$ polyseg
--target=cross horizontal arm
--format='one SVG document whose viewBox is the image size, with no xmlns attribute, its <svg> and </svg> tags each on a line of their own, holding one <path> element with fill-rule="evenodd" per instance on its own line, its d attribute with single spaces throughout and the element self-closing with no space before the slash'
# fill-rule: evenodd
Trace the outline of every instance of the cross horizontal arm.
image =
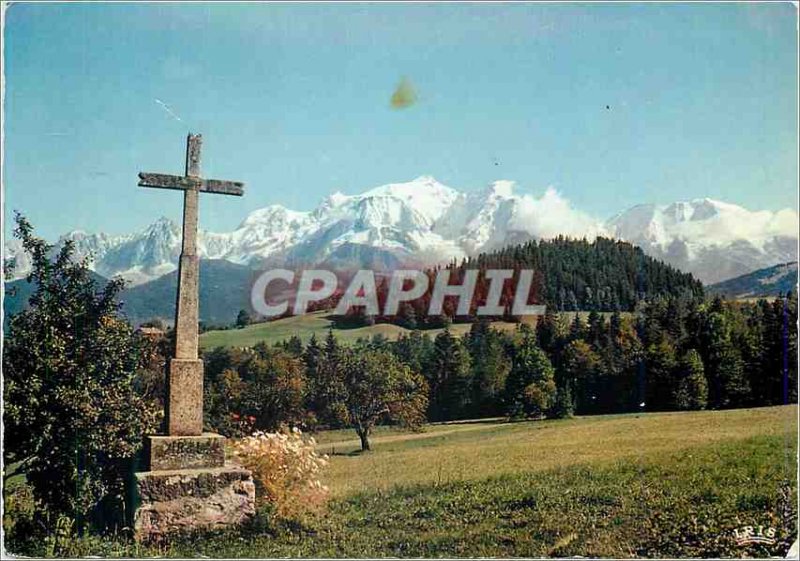
<svg viewBox="0 0 800 561">
<path fill-rule="evenodd" d="M 238 196 L 242 196 L 244 184 L 241 182 L 222 180 L 208 179 L 209 180 L 187 176 L 178 176 L 166 174 L 144 172 L 140 172 L 139 175 L 140 180 L 138 184 L 140 187 L 144 187 L 179 190 L 194 190 L 205 192 Z"/>
<path fill-rule="evenodd" d="M 243 194 L 244 183 L 240 182 L 224 180 L 207 179 L 209 180 L 203 180 L 203 184 L 200 189 L 201 191 L 213 193 L 225 194 L 229 195 L 242 196 Z"/>
</svg>

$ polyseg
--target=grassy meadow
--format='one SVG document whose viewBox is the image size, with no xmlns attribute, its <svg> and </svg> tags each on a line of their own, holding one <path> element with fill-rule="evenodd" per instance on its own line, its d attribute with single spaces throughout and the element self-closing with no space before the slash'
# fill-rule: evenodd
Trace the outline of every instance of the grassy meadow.
<svg viewBox="0 0 800 561">
<path fill-rule="evenodd" d="M 296 335 L 305 343 L 315 334 L 320 340 L 334 327 L 329 310 L 300 315 L 250 325 L 240 329 L 217 330 L 207 331 L 200 336 L 200 348 L 230 347 L 234 346 L 239 347 L 252 346 L 260 342 L 271 344 L 286 340 Z M 375 324 L 377 325 L 353 328 L 337 328 L 333 330 L 341 343 L 353 342 L 360 338 L 368 338 L 380 334 L 392 340 L 397 339 L 402 333 L 410 333 L 411 330 L 393 324 Z M 460 335 L 469 331 L 470 323 L 453 324 L 450 329 L 454 334 Z M 493 326 L 499 329 L 514 329 L 517 324 L 505 322 L 494 322 Z M 444 329 L 429 329 L 422 331 L 433 337 Z"/>
<path fill-rule="evenodd" d="M 402 334 L 409 334 L 412 330 L 392 324 L 378 324 L 370 326 L 347 328 L 334 328 L 330 311 L 320 311 L 297 316 L 288 317 L 272 321 L 253 324 L 239 329 L 211 330 L 200 335 L 199 342 L 201 348 L 208 349 L 219 347 L 247 347 L 263 342 L 269 345 L 286 340 L 296 335 L 306 344 L 314 333 L 318 339 L 324 338 L 332 328 L 339 342 L 350 343 L 360 338 L 369 338 L 375 335 L 382 335 L 391 340 L 395 340 Z M 462 335 L 470 331 L 471 323 L 455 323 L 450 326 L 450 331 L 455 335 Z M 491 324 L 493 328 L 505 331 L 513 331 L 518 327 L 518 323 L 497 321 Z M 444 329 L 442 328 L 421 330 L 433 338 Z M 572 318 L 576 312 L 562 312 L 561 314 Z M 577 312 L 585 320 L 590 312 Z M 604 312 L 600 314 L 609 317 L 610 313 Z"/>
<path fill-rule="evenodd" d="M 323 433 L 318 440 L 318 449 L 332 458 L 327 483 L 337 496 L 358 492 L 386 491 L 398 485 L 439 485 L 447 483 L 480 481 L 492 477 L 563 468 L 576 465 L 599 467 L 622 462 L 642 463 L 657 455 L 684 450 L 707 448 L 757 437 L 789 437 L 796 432 L 795 407 L 739 410 L 599 416 L 557 420 L 531 421 L 509 423 L 504 420 L 484 420 L 468 423 L 447 423 L 430 425 L 420 433 L 385 429 L 373 438 L 373 453 L 359 454 L 359 441 L 354 431 L 332 431 L 336 436 Z"/>
<path fill-rule="evenodd" d="M 796 535 L 796 496 L 797 406 L 737 410 L 624 415 L 510 423 L 498 419 L 428 425 L 423 432 L 411 433 L 388 427 L 375 431 L 372 452 L 360 454 L 354 432 L 332 431 L 317 435 L 319 451 L 330 455 L 330 465 L 323 479 L 333 494 L 324 515 L 302 521 L 271 523 L 240 531 L 181 538 L 168 545 L 145 547 L 114 540 L 74 543 L 72 554 L 238 557 L 529 557 L 552 556 L 629 557 L 727 557 L 784 555 Z M 736 545 L 732 530 L 747 525 L 775 527 L 778 541 L 773 545 Z"/>
<path fill-rule="evenodd" d="M 241 540 L 230 538 L 188 540 L 174 545 L 167 555 L 189 555 L 192 551 L 210 556 L 414 557 L 419 556 L 597 556 L 601 557 L 682 556 L 764 556 L 784 553 L 797 533 L 791 518 L 795 515 L 797 406 L 740 410 L 610 416 L 512 423 L 499 420 L 435 424 L 416 434 L 385 427 L 374 434 L 372 453 L 361 454 L 353 431 L 333 431 L 318 435 L 318 449 L 332 458 L 325 480 L 333 495 L 326 515 L 297 527 L 273 528 L 270 535 Z M 780 541 L 774 546 L 736 546 L 732 529 L 755 523 L 776 527 Z"/>
</svg>

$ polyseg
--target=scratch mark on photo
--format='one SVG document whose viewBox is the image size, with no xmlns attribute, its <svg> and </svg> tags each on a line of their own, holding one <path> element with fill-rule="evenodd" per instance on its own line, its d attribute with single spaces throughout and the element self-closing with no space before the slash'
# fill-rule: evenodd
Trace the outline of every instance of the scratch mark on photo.
<svg viewBox="0 0 800 561">
<path fill-rule="evenodd" d="M 180 122 L 184 122 L 172 109 L 171 107 L 159 99 L 155 97 L 154 101 L 158 104 L 172 117 L 176 120 Z"/>
</svg>

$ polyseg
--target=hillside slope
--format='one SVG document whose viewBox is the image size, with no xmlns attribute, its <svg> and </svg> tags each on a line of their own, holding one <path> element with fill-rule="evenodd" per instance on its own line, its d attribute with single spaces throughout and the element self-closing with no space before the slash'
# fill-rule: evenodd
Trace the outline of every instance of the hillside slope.
<svg viewBox="0 0 800 561">
<path fill-rule="evenodd" d="M 214 325 L 228 325 L 234 322 L 240 309 L 248 309 L 249 303 L 250 285 L 254 272 L 247 267 L 234 264 L 224 260 L 200 260 L 199 314 L 201 322 Z M 127 288 L 121 292 L 119 299 L 123 303 L 122 314 L 135 325 L 157 317 L 170 325 L 174 320 L 177 284 L 177 270 L 152 281 Z M 35 287 L 24 279 L 6 283 L 6 296 L 4 302 L 4 317 L 7 318 L 23 309 Z M 98 274 L 92 273 L 98 286 L 103 286 L 108 280 Z"/>
<path fill-rule="evenodd" d="M 789 262 L 758 270 L 741 276 L 708 286 L 707 289 L 710 294 L 717 294 L 729 298 L 743 298 L 772 297 L 783 295 L 792 290 L 796 290 L 798 282 L 798 262 Z"/>
<path fill-rule="evenodd" d="M 207 324 L 233 324 L 240 309 L 248 309 L 251 279 L 254 273 L 247 267 L 234 264 L 224 260 L 200 260 L 199 313 L 200 321 Z M 177 270 L 147 283 L 127 288 L 121 296 L 124 313 L 135 324 L 156 317 L 170 323 L 174 321 L 177 287 Z"/>
</svg>

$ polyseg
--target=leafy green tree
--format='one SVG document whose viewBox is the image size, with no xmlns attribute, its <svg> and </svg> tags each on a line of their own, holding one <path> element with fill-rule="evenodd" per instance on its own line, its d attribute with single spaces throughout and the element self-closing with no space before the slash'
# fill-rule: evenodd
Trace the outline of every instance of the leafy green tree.
<svg viewBox="0 0 800 561">
<path fill-rule="evenodd" d="M 422 334 L 419 330 L 415 330 L 408 334 L 401 334 L 397 341 L 393 344 L 392 349 L 395 355 L 415 372 L 424 372 L 429 371 L 429 367 L 433 354 L 433 343 L 431 339 L 427 334 Z"/>
<path fill-rule="evenodd" d="M 744 364 L 740 352 L 732 343 L 730 323 L 721 300 L 717 299 L 710 308 L 706 318 L 703 333 L 703 341 L 706 355 L 703 359 L 709 384 L 709 404 L 715 408 L 727 408 L 747 405 L 751 392 L 750 386 L 744 372 Z"/>
<path fill-rule="evenodd" d="M 341 377 L 338 371 L 343 350 L 330 329 L 323 345 L 319 346 L 313 335 L 306 349 L 305 358 L 309 386 L 307 402 L 318 422 L 325 426 L 332 427 L 341 427 L 346 419 L 346 413 L 342 407 L 344 391 Z"/>
<path fill-rule="evenodd" d="M 301 357 L 303 354 L 303 345 L 302 341 L 298 335 L 292 335 L 289 340 L 282 342 L 282 348 L 293 356 L 297 357 Z"/>
<path fill-rule="evenodd" d="M 303 359 L 309 380 L 313 383 L 316 377 L 322 355 L 322 349 L 315 334 L 313 332 L 303 355 Z"/>
<path fill-rule="evenodd" d="M 506 380 L 512 364 L 505 351 L 503 338 L 499 332 L 490 328 L 488 322 L 482 320 L 473 324 L 472 329 L 466 339 L 466 343 L 471 359 L 473 387 L 473 413 L 478 416 L 498 415 L 502 410 L 502 401 Z"/>
<path fill-rule="evenodd" d="M 204 426 L 209 430 L 228 436 L 242 436 L 242 426 L 233 419 L 233 415 L 241 415 L 242 406 L 241 401 L 241 396 L 246 390 L 246 385 L 239 374 L 239 368 L 250 356 L 252 352 L 248 349 L 241 349 L 221 347 L 217 347 L 203 353 L 204 369 L 204 385 L 203 398 Z"/>
<path fill-rule="evenodd" d="M 566 388 L 574 402 L 574 410 L 580 412 L 589 411 L 593 408 L 596 397 L 595 387 L 601 360 L 599 356 L 585 340 L 576 340 L 571 342 L 565 347 L 562 365 L 564 379 L 562 387 Z"/>
<path fill-rule="evenodd" d="M 797 403 L 798 375 L 798 294 L 796 288 L 788 293 L 782 303 L 783 313 L 782 342 L 782 355 L 785 359 L 783 366 L 786 370 L 786 380 L 782 378 L 781 399 L 780 403 Z"/>
<path fill-rule="evenodd" d="M 381 333 L 373 334 L 368 344 L 368 347 L 373 350 L 390 351 L 392 346 L 391 342 L 387 336 Z"/>
<path fill-rule="evenodd" d="M 662 338 L 657 344 L 651 344 L 646 351 L 646 365 L 645 369 L 646 379 L 646 396 L 645 401 L 647 410 L 652 411 L 668 410 L 674 407 L 672 399 L 676 391 L 676 383 L 675 370 L 677 366 L 676 349 L 666 337 Z"/>
<path fill-rule="evenodd" d="M 509 413 L 512 417 L 527 416 L 541 416 L 552 407 L 556 392 L 553 367 L 546 355 L 536 344 L 535 339 L 532 333 L 524 333 L 515 347 L 511 371 L 508 376 L 506 386 L 507 402 L 509 406 Z"/>
<path fill-rule="evenodd" d="M 275 430 L 282 426 L 295 426 L 304 422 L 305 416 L 305 402 L 306 382 L 301 361 L 282 350 L 271 348 L 261 344 L 255 346 L 249 356 L 239 368 L 239 377 L 247 386 L 238 390 L 238 394 L 241 405 L 240 416 L 253 417 L 254 428 L 262 430 Z M 237 380 L 230 380 L 234 385 Z"/>
<path fill-rule="evenodd" d="M 342 402 L 347 415 L 347 425 L 355 429 L 361 441 L 362 451 L 370 451 L 369 437 L 375 425 L 382 421 L 393 421 L 410 428 L 420 427 L 425 420 L 425 413 L 428 403 L 427 395 L 428 389 L 424 378 L 410 369 L 389 352 L 364 349 L 347 349 L 342 351 L 341 359 L 337 367 L 337 373 L 341 378 L 344 391 Z"/>
<path fill-rule="evenodd" d="M 639 410 L 640 404 L 646 397 L 641 386 L 644 371 L 644 351 L 643 346 L 631 321 L 623 321 L 618 324 L 618 331 L 611 334 L 606 352 L 607 358 L 607 370 L 614 378 L 611 396 L 607 393 L 600 398 L 609 403 L 611 408 L 616 411 L 624 411 Z"/>
<path fill-rule="evenodd" d="M 701 356 L 695 349 L 689 349 L 679 362 L 679 377 L 674 397 L 675 407 L 680 410 L 698 410 L 706 408 L 708 397 L 708 388 Z"/>
<path fill-rule="evenodd" d="M 85 261 L 74 259 L 72 242 L 66 242 L 51 260 L 53 247 L 34 236 L 32 225 L 23 217 L 17 214 L 15 234 L 31 258 L 32 269 L 26 280 L 35 286 L 27 309 L 11 317 L 6 327 L 3 357 L 4 390 L 5 462 L 19 462 L 36 497 L 51 513 L 71 516 L 82 529 L 92 513 L 107 520 L 110 512 L 120 512 L 124 493 L 124 482 L 129 463 L 141 446 L 143 434 L 156 430 L 158 415 L 155 407 L 134 390 L 135 373 L 143 364 L 142 341 L 128 323 L 119 318 L 116 298 L 123 286 L 121 281 L 111 281 L 102 287 L 98 287 Z"/>
<path fill-rule="evenodd" d="M 235 324 L 237 328 L 241 328 L 245 327 L 251 323 L 251 318 L 249 313 L 245 309 L 241 309 L 238 313 L 237 318 Z"/>
<path fill-rule="evenodd" d="M 416 329 L 418 325 L 416 312 L 414 308 L 411 304 L 405 302 L 400 305 L 398 316 L 398 323 L 408 329 Z"/>
<path fill-rule="evenodd" d="M 785 298 L 777 298 L 771 302 L 763 300 L 758 303 L 759 315 L 761 320 L 756 326 L 761 337 L 757 341 L 757 366 L 748 364 L 754 395 L 760 403 L 777 405 L 797 400 L 797 293 L 793 291 Z M 784 396 L 784 389 L 788 390 Z"/>
<path fill-rule="evenodd" d="M 428 381 L 431 391 L 430 413 L 432 418 L 438 420 L 448 420 L 462 418 L 469 411 L 472 383 L 469 352 L 464 348 L 462 341 L 452 335 L 447 327 L 434 340 L 434 351 Z"/>
<path fill-rule="evenodd" d="M 586 335 L 586 326 L 578 313 L 575 313 L 573 320 L 570 326 L 569 333 L 569 340 L 583 339 Z"/>
<path fill-rule="evenodd" d="M 547 306 L 544 315 L 538 319 L 535 330 L 538 346 L 548 353 L 552 353 L 557 345 L 560 335 L 558 317 L 553 306 Z"/>
<path fill-rule="evenodd" d="M 606 336 L 606 324 L 603 316 L 594 310 L 591 310 L 588 317 L 587 336 L 590 343 L 595 348 L 599 348 L 603 346 Z"/>
<path fill-rule="evenodd" d="M 312 335 L 308 342 L 302 355 L 302 360 L 304 364 L 305 368 L 307 387 L 307 397 L 306 406 L 316 417 L 318 422 L 322 422 L 326 407 L 325 392 L 327 391 L 325 385 L 325 375 L 324 371 L 326 364 L 322 349 L 315 334 Z"/>
<path fill-rule="evenodd" d="M 718 361 L 715 370 L 716 378 L 721 384 L 721 393 L 718 406 L 723 408 L 732 407 L 742 407 L 749 404 L 750 386 L 744 371 L 744 364 L 739 350 L 729 343 L 724 343 L 713 352 Z"/>
<path fill-rule="evenodd" d="M 575 409 L 575 404 L 573 399 L 571 386 L 567 384 L 559 385 L 557 382 L 556 395 L 551 411 L 549 413 L 550 416 L 561 419 L 566 418 L 570 418 L 574 415 Z"/>
</svg>

